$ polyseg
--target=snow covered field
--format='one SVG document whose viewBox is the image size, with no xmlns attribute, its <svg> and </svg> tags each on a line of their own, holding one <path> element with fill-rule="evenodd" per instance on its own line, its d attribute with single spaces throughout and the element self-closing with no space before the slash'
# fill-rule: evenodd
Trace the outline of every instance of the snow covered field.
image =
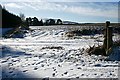
<svg viewBox="0 0 120 80">
<path fill-rule="evenodd" d="M 85 36 L 80 36 L 76 38 L 69 39 L 68 37 L 65 37 L 65 32 L 71 29 L 63 29 L 65 28 L 59 29 L 50 28 L 45 29 L 41 28 L 39 29 L 34 27 L 34 31 L 26 33 L 24 38 L 13 38 L 5 39 L 1 38 L 0 40 L 0 44 L 2 44 L 1 48 L 0 49 L 2 50 L 0 53 L 2 54 L 0 58 L 1 66 L 0 64 L 1 69 L 1 73 L 0 77 L 7 78 L 55 78 L 118 78 L 118 67 L 119 61 L 108 61 L 104 60 L 108 57 L 92 55 L 88 55 L 85 51 L 85 49 L 89 48 L 89 46 L 96 45 L 94 46 L 102 45 L 103 39 L 103 35 Z M 113 39 L 114 40 L 118 39 L 119 36 L 114 36 Z M 119 46 L 117 52 L 115 53 L 119 53 L 120 49 L 120 47 Z"/>
<path fill-rule="evenodd" d="M 4 35 L 7 31 L 12 30 L 12 28 L 0 28 L 0 34 L 3 34 Z M 3 35 L 0 35 L 1 36 Z"/>
</svg>

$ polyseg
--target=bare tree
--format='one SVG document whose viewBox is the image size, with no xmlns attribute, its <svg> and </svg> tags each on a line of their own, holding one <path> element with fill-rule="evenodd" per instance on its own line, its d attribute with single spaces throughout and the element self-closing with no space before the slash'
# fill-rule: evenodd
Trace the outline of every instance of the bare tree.
<svg viewBox="0 0 120 80">
<path fill-rule="evenodd" d="M 19 15 L 22 21 L 24 22 L 25 20 L 25 15 L 22 13 L 19 14 Z"/>
</svg>

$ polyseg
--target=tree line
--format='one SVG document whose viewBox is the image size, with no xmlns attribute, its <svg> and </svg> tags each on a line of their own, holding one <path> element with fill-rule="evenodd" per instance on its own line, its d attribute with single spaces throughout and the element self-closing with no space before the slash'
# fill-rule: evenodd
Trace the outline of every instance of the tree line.
<svg viewBox="0 0 120 80">
<path fill-rule="evenodd" d="M 4 8 L 2 8 L 2 27 L 4 28 L 17 27 L 21 25 L 22 21 L 20 17 L 13 14 L 9 12 Z"/>
<path fill-rule="evenodd" d="M 52 25 L 58 25 L 62 24 L 62 20 L 60 19 L 48 19 L 44 20 L 42 19 L 40 20 L 36 17 L 31 18 L 33 17 L 31 17 L 25 18 L 25 15 L 21 13 L 20 14 L 19 16 L 11 13 L 7 10 L 5 8 L 4 6 L 2 9 L 2 27 L 5 28 L 9 28 L 13 27 L 11 28 L 16 27 L 22 26 L 28 28 L 30 26 L 37 26 Z"/>
<path fill-rule="evenodd" d="M 36 17 L 33 18 L 29 17 L 30 18 L 26 18 L 26 22 L 28 26 L 37 26 L 50 25 L 58 25 L 62 24 L 62 20 L 60 19 L 58 19 L 54 20 L 56 19 L 52 19 L 42 20 L 42 18 L 39 22 L 39 19 Z"/>
</svg>

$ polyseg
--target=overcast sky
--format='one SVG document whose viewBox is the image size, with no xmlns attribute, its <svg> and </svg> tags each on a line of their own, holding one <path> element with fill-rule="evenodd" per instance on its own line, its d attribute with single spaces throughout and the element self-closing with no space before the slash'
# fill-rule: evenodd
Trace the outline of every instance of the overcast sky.
<svg viewBox="0 0 120 80">
<path fill-rule="evenodd" d="M 59 18 L 63 20 L 66 20 L 78 22 L 106 22 L 104 21 L 108 20 L 112 22 L 118 22 L 118 2 L 107 2 L 107 1 L 109 0 L 105 0 L 106 2 L 95 2 L 93 1 L 95 0 L 91 0 L 94 2 L 87 2 L 87 1 L 85 0 L 86 2 L 82 2 L 77 0 L 69 0 L 65 1 L 61 0 L 61 2 L 56 0 L 57 1 L 53 0 L 51 2 L 47 0 L 38 0 L 40 1 L 36 0 L 32 1 L 32 0 L 27 1 L 23 1 L 17 0 L 18 1 L 13 0 L 12 3 L 10 0 L 6 0 L 6 1 L 1 0 L 2 7 L 4 5 L 7 10 L 17 15 L 19 15 L 19 13 L 21 13 L 25 14 L 26 17 L 30 17 L 29 16 L 33 17 L 35 16 L 39 18 L 39 19 L 44 18 L 55 18 L 55 19 Z"/>
</svg>

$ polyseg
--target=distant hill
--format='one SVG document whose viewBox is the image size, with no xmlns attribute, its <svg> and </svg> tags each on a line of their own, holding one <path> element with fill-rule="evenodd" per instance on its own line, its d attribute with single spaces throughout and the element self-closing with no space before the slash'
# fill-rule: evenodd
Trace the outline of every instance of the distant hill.
<svg viewBox="0 0 120 80">
<path fill-rule="evenodd" d="M 63 21 L 63 24 L 78 24 L 80 23 L 69 21 Z"/>
</svg>

